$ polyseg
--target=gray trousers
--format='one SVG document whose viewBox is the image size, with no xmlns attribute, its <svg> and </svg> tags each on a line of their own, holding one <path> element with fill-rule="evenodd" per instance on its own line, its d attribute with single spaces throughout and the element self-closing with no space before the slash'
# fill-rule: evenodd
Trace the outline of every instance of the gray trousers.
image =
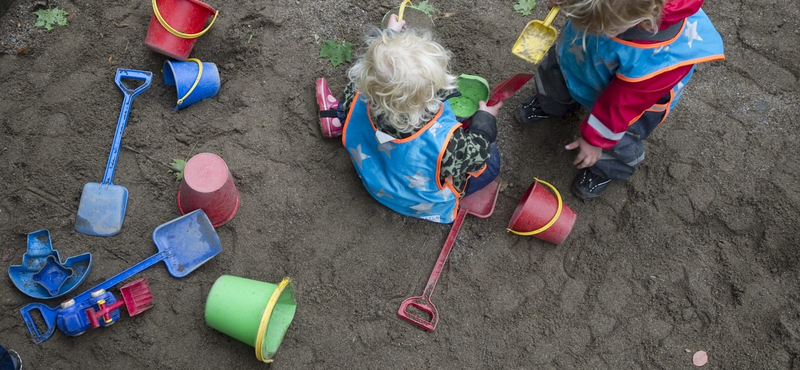
<svg viewBox="0 0 800 370">
<path fill-rule="evenodd" d="M 602 156 L 590 169 L 593 173 L 608 178 L 618 180 L 626 180 L 633 174 L 644 159 L 645 155 L 644 141 L 663 120 L 665 112 L 651 112 L 647 111 L 636 122 L 629 126 L 624 136 L 613 148 L 603 150 Z M 537 97 L 541 108 L 545 113 L 558 117 L 567 115 L 580 106 L 571 96 L 558 62 L 557 53 L 554 47 L 551 48 L 539 66 L 535 78 L 537 89 Z M 658 103 L 665 103 L 669 98 L 669 94 Z"/>
</svg>

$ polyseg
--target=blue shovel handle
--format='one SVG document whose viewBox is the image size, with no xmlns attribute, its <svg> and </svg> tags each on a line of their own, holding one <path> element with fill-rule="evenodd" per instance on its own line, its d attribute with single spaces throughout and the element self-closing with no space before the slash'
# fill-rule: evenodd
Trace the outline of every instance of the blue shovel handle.
<svg viewBox="0 0 800 370">
<path fill-rule="evenodd" d="M 102 184 L 106 185 L 111 184 L 114 174 L 121 144 L 122 136 L 125 129 L 134 97 L 146 90 L 150 87 L 153 72 L 128 69 L 117 69 L 115 78 L 115 82 L 124 94 L 124 98 L 117 125 L 112 146 L 106 167 Z M 134 89 L 130 89 L 122 83 L 122 79 L 131 79 L 144 81 L 144 82 Z"/>
<path fill-rule="evenodd" d="M 31 303 L 21 308 L 20 312 L 35 344 L 39 344 L 51 337 L 55 330 L 58 310 L 45 305 L 41 303 Z M 44 333 L 40 332 L 31 316 L 31 311 L 38 310 L 43 318 L 47 329 Z"/>
</svg>

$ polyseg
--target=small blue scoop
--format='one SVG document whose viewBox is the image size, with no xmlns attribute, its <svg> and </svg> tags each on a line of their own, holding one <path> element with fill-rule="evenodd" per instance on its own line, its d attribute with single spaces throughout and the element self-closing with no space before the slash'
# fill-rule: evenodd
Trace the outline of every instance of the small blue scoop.
<svg viewBox="0 0 800 370">
<path fill-rule="evenodd" d="M 134 97 L 151 87 L 152 72 L 127 69 L 118 69 L 115 76 L 115 82 L 124 94 L 124 98 L 103 179 L 101 183 L 87 183 L 83 188 L 75 223 L 75 230 L 80 233 L 95 236 L 110 236 L 115 235 L 121 231 L 127 203 L 128 195 L 127 188 L 112 183 L 121 145 L 123 135 L 127 122 Z M 141 82 L 136 88 L 132 89 L 124 85 L 123 80 L 135 80 Z"/>
<path fill-rule="evenodd" d="M 51 239 L 48 230 L 40 230 L 28 234 L 27 251 L 23 256 L 22 265 L 13 265 L 8 268 L 9 277 L 18 289 L 30 297 L 41 299 L 46 299 L 58 297 L 67 294 L 81 284 L 91 270 L 92 260 L 91 254 L 87 253 L 68 258 L 65 262 L 61 262 L 58 252 L 52 249 Z"/>
</svg>

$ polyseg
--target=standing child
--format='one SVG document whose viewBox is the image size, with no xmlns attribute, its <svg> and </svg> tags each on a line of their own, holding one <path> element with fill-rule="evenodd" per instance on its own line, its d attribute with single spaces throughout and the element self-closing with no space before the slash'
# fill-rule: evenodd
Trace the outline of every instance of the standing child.
<svg viewBox="0 0 800 370">
<path fill-rule="evenodd" d="M 627 180 L 644 160 L 644 141 L 676 105 L 692 75 L 696 64 L 724 58 L 722 39 L 701 7 L 703 0 L 548 0 L 551 7 L 558 4 L 569 20 L 556 44 L 541 63 L 536 74 L 537 94 L 525 100 L 514 115 L 521 124 L 529 124 L 551 117 L 565 115 L 579 105 L 586 107 L 591 113 L 580 125 L 581 138 L 565 146 L 567 150 L 579 149 L 574 163 L 580 171 L 573 184 L 573 192 L 582 199 L 593 199 L 602 194 L 613 180 Z"/>
<path fill-rule="evenodd" d="M 470 128 L 465 130 L 457 120 L 447 100 L 456 90 L 457 77 L 448 72 L 451 53 L 434 40 L 429 32 L 405 29 L 405 21 L 398 21 L 396 15 L 392 13 L 386 28 L 368 37 L 365 54 L 348 70 L 350 83 L 341 102 L 332 95 L 325 79 L 319 78 L 315 84 L 322 134 L 327 137 L 340 136 L 367 191 L 379 202 L 401 214 L 441 223 L 452 223 L 458 210 L 459 199 L 486 186 L 498 175 L 501 159 L 495 141 L 497 132 L 496 115 L 502 104 L 488 107 L 480 101 L 480 109 L 472 118 Z"/>
</svg>

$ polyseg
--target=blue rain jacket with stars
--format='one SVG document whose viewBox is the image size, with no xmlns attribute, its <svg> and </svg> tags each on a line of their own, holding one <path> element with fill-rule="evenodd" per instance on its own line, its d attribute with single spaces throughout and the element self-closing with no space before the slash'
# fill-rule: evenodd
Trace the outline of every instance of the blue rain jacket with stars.
<svg viewBox="0 0 800 370">
<path fill-rule="evenodd" d="M 556 45 L 560 65 L 572 97 L 582 105 L 591 110 L 596 100 L 614 77 L 633 82 L 645 80 L 661 73 L 675 68 L 724 58 L 722 38 L 716 30 L 704 11 L 701 9 L 683 21 L 682 31 L 670 40 L 649 44 L 643 44 L 626 41 L 619 38 L 586 34 L 574 28 L 570 22 L 567 23 Z M 694 70 L 672 89 L 672 99 L 666 104 L 653 106 L 650 110 L 671 110 L 677 103 Z"/>
<path fill-rule="evenodd" d="M 369 113 L 369 104 L 357 94 L 345 121 L 342 140 L 367 191 L 382 204 L 401 214 L 440 223 L 452 223 L 456 214 L 458 203 L 458 193 L 449 178 L 442 184 L 440 178 L 440 163 L 454 130 L 462 125 L 457 121 L 448 102 L 444 102 L 442 107 L 434 118 L 418 131 L 408 138 L 400 139 L 393 138 L 377 130 Z"/>
</svg>

